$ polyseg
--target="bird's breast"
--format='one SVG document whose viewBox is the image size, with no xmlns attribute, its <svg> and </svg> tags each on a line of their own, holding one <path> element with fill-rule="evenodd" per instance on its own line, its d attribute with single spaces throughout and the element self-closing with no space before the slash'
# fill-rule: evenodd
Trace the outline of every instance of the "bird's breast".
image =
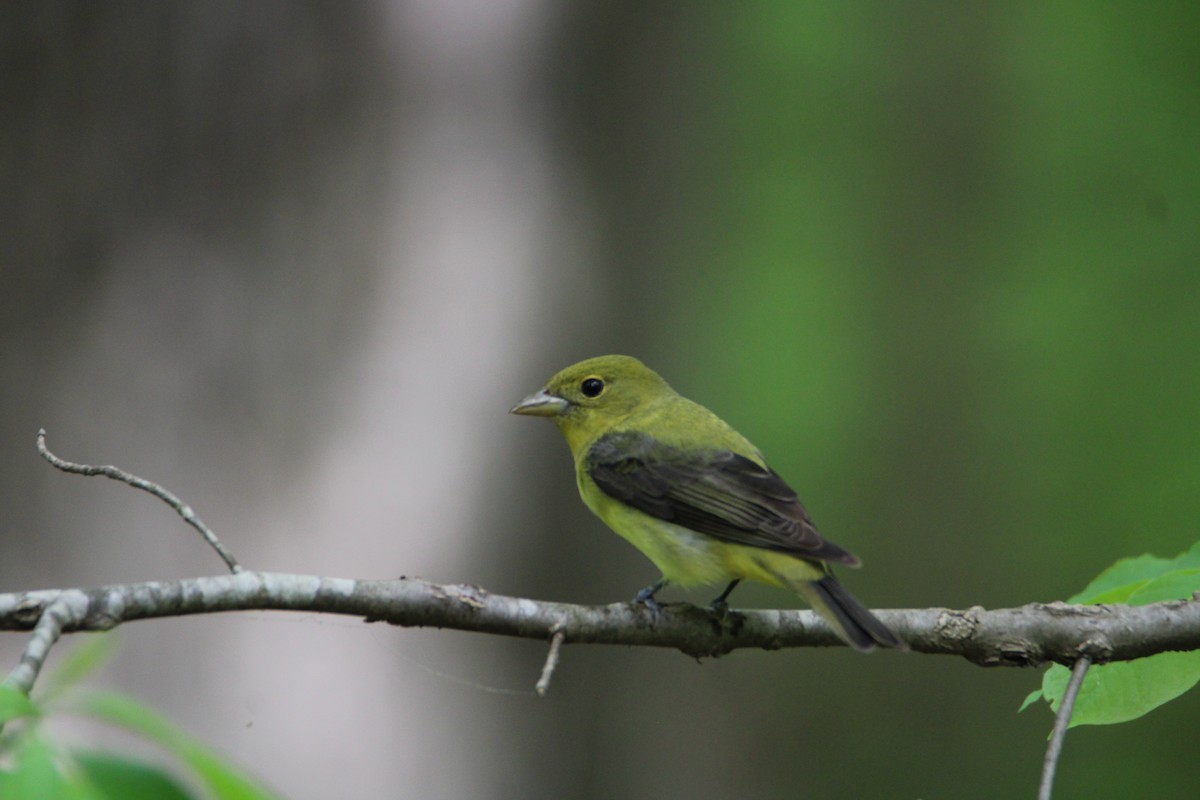
<svg viewBox="0 0 1200 800">
<path fill-rule="evenodd" d="M 719 583 L 738 577 L 729 571 L 728 546 L 712 537 L 646 514 L 604 493 L 585 473 L 581 472 L 578 481 L 581 496 L 587 506 L 613 530 L 632 544 L 652 561 L 670 582 L 682 586 L 693 586 Z"/>
</svg>

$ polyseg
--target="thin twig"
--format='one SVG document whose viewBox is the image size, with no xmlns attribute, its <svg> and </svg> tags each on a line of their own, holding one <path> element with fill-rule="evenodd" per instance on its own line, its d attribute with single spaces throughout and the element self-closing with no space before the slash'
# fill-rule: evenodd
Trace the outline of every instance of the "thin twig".
<svg viewBox="0 0 1200 800">
<path fill-rule="evenodd" d="M 1064 694 L 1058 711 L 1045 758 L 1038 800 L 1051 800 L 1052 790 L 1055 773 L 1078 694 L 1091 662 L 1090 656 L 1083 654 L 1076 661 L 1073 667 L 1071 677 Z"/>
<path fill-rule="evenodd" d="M 154 495 L 167 504 L 179 514 L 185 522 L 198 531 L 209 545 L 213 548 L 233 573 L 238 573 L 243 570 L 235 558 L 223 545 L 218 538 L 203 522 L 188 505 L 184 503 L 175 495 L 161 486 L 126 472 L 114 466 L 100 466 L 79 464 L 63 460 L 50 452 L 46 445 L 46 430 L 40 429 L 37 438 L 37 447 L 43 458 L 56 468 L 65 472 L 89 476 L 101 475 L 121 482 Z"/>
<path fill-rule="evenodd" d="M 52 647 L 60 637 L 64 629 L 78 625 L 87 610 L 87 601 L 80 593 L 67 591 L 60 594 L 53 600 L 42 607 L 40 615 L 21 657 L 20 664 L 5 678 L 4 683 L 28 695 Z"/>
<path fill-rule="evenodd" d="M 544 696 L 547 692 L 554 672 L 558 664 L 562 645 L 565 639 L 565 631 L 561 625 L 556 625 L 554 628 L 549 650 L 541 675 L 535 686 L 538 696 Z"/>
</svg>

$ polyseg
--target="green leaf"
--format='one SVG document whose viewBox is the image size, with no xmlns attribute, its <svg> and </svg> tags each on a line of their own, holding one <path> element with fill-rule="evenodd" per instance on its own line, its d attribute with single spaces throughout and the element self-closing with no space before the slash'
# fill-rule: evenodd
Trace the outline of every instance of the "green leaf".
<svg viewBox="0 0 1200 800">
<path fill-rule="evenodd" d="M 1098 598 L 1103 595 L 1118 591 L 1125 587 L 1156 577 L 1163 572 L 1170 570 L 1172 560 L 1160 558 L 1146 554 L 1135 558 L 1121 559 L 1103 571 L 1080 592 L 1068 598 L 1067 603 L 1096 603 L 1101 602 Z M 1109 602 L 1120 602 L 1118 599 Z"/>
<path fill-rule="evenodd" d="M 1117 586 L 1091 596 L 1085 601 L 1072 599 L 1068 601 L 1090 604 L 1126 604 L 1130 596 L 1149 581 L 1143 580 Z"/>
<path fill-rule="evenodd" d="M 1135 719 L 1182 694 L 1200 682 L 1200 652 L 1170 652 L 1128 662 L 1120 662 L 1092 667 L 1085 678 L 1075 705 L 1070 726 L 1090 724 L 1113 724 Z M 1054 665 L 1045 673 L 1042 692 L 1053 710 L 1058 711 L 1071 671 L 1060 665 Z"/>
<path fill-rule="evenodd" d="M 167 772 L 156 766 L 104 753 L 94 752 L 73 752 L 72 758 L 90 783 L 106 798 L 125 800 L 192 800 L 193 796 Z"/>
<path fill-rule="evenodd" d="M 109 662 L 117 649 L 118 639 L 115 633 L 103 633 L 84 636 L 81 643 L 71 649 L 68 654 L 54 672 L 45 679 L 40 697 L 48 699 L 77 684 Z"/>
<path fill-rule="evenodd" d="M 17 718 L 38 715 L 38 708 L 26 694 L 11 686 L 4 684 L 0 684 L 0 725 Z"/>
<path fill-rule="evenodd" d="M 1031 692 L 1025 699 L 1018 710 L 1018 714 L 1043 698 L 1043 693 L 1041 689 L 1038 689 Z"/>
<path fill-rule="evenodd" d="M 1177 569 L 1162 573 L 1157 577 L 1141 580 L 1109 589 L 1094 596 L 1086 602 L 1090 604 L 1117 604 L 1140 605 L 1175 599 L 1187 599 L 1200 589 L 1200 569 Z"/>
<path fill-rule="evenodd" d="M 1200 652 L 1168 652 L 1132 661 L 1092 666 L 1082 684 L 1070 725 L 1111 724 L 1135 719 L 1191 689 L 1200 681 Z M 1200 542 L 1171 560 L 1148 555 L 1117 561 L 1068 602 L 1140 605 L 1176 599 L 1190 599 L 1200 588 Z M 1041 695 L 1055 712 L 1059 709 L 1071 670 L 1054 664 L 1044 675 Z M 1034 693 L 1029 696 L 1022 709 L 1035 700 Z"/>
<path fill-rule="evenodd" d="M 1172 559 L 1165 559 L 1147 554 L 1134 558 L 1121 559 L 1102 572 L 1079 593 L 1069 598 L 1068 603 L 1123 602 L 1119 599 L 1105 600 L 1100 599 L 1100 595 L 1108 595 L 1123 588 L 1158 578 L 1176 570 L 1193 570 L 1200 569 L 1200 541 L 1187 551 Z"/>
<path fill-rule="evenodd" d="M 0 773 L 0 798 L 7 800 L 107 800 L 104 796 L 92 788 L 84 777 L 77 775 L 65 775 L 60 766 L 60 759 L 54 748 L 39 735 L 24 735 L 14 755 L 12 770 Z"/>
<path fill-rule="evenodd" d="M 54 798 L 58 796 L 62 781 L 54 764 L 51 749 L 39 736 L 25 736 L 15 754 L 13 769 L 0 773 L 0 797 L 18 799 L 43 797 Z"/>
<path fill-rule="evenodd" d="M 168 749 L 193 769 L 219 800 L 272 800 L 275 796 L 259 783 L 243 773 L 177 727 L 163 716 L 129 697 L 112 693 L 90 692 L 83 696 L 72 700 L 72 709 L 136 733 Z"/>
<path fill-rule="evenodd" d="M 1191 598 L 1194 593 L 1200 590 L 1200 569 L 1179 569 L 1143 583 L 1131 593 L 1127 602 L 1135 606 L 1170 600 Z"/>
</svg>

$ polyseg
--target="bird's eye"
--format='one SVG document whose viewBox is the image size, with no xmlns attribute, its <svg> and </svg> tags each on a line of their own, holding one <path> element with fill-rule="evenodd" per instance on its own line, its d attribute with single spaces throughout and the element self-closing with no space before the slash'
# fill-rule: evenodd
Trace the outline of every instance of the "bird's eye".
<svg viewBox="0 0 1200 800">
<path fill-rule="evenodd" d="M 597 397 L 604 391 L 605 385 L 602 379 L 595 377 L 590 377 L 583 380 L 580 385 L 580 389 L 585 396 L 589 398 L 593 398 Z"/>
</svg>

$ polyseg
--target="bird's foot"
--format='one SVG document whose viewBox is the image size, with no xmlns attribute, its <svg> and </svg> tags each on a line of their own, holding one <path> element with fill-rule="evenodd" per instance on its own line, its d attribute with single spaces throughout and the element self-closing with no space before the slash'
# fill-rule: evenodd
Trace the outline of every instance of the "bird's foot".
<svg viewBox="0 0 1200 800">
<path fill-rule="evenodd" d="M 740 583 L 740 578 L 730 582 L 722 593 L 709 604 L 709 610 L 718 617 L 724 619 L 729 613 L 729 607 L 727 599 L 735 587 Z"/>
<path fill-rule="evenodd" d="M 631 602 L 636 605 L 643 605 L 650 611 L 653 618 L 657 619 L 661 612 L 662 608 L 655 598 L 655 594 L 667 585 L 667 581 L 664 578 L 651 585 L 644 588 L 637 593 Z"/>
<path fill-rule="evenodd" d="M 730 606 L 725 600 L 718 598 L 712 601 L 708 606 L 708 611 L 719 619 L 723 619 L 727 618 L 730 612 Z"/>
</svg>

